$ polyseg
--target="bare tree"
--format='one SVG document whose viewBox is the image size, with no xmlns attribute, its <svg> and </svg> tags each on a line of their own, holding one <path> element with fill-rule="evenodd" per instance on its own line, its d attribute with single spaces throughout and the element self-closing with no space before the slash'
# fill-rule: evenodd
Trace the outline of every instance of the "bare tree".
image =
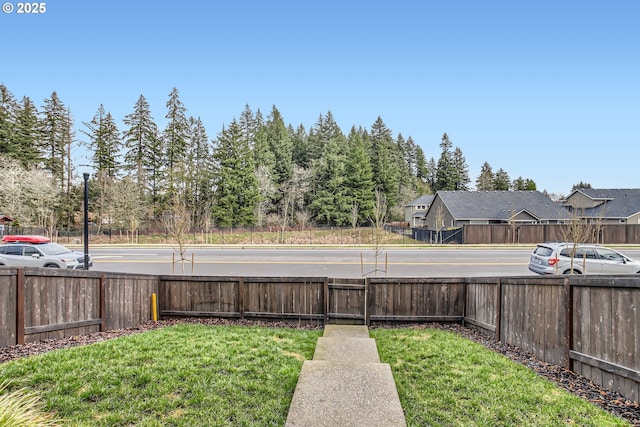
<svg viewBox="0 0 640 427">
<path fill-rule="evenodd" d="M 107 170 L 97 171 L 92 184 L 96 190 L 94 193 L 93 204 L 93 216 L 96 221 L 99 233 L 103 224 L 112 222 L 113 208 L 114 201 L 117 200 L 118 196 L 114 191 L 116 187 L 114 178 L 108 174 Z"/>
<path fill-rule="evenodd" d="M 279 206 L 279 214 L 278 223 L 281 233 L 281 240 L 284 244 L 284 232 L 287 226 L 291 224 L 295 215 L 296 209 L 302 209 L 304 206 L 304 196 L 309 189 L 310 172 L 298 166 L 294 166 L 294 168 L 291 179 L 282 185 L 281 189 L 282 197 Z"/>
<path fill-rule="evenodd" d="M 175 262 L 180 262 L 182 274 L 185 274 L 184 263 L 189 262 L 185 257 L 187 242 L 192 223 L 192 219 L 185 200 L 177 191 L 172 197 L 171 202 L 167 210 L 164 214 L 163 220 L 168 233 L 171 236 L 178 246 L 177 250 L 180 258 Z"/>
<path fill-rule="evenodd" d="M 24 200 L 25 205 L 32 209 L 33 215 L 30 220 L 32 224 L 44 228 L 49 236 L 54 238 L 54 231 L 57 225 L 58 219 L 57 211 L 60 201 L 60 193 L 49 173 L 39 169 L 34 169 L 25 175 L 24 184 L 26 187 L 25 194 L 26 200 Z"/>
<path fill-rule="evenodd" d="M 15 160 L 4 156 L 0 156 L 0 190 L 0 211 L 8 214 L 24 223 L 28 222 L 28 211 L 24 202 L 25 198 L 26 183 L 24 182 L 27 177 L 25 169 Z"/>
<path fill-rule="evenodd" d="M 351 215 L 351 225 L 354 230 L 355 230 L 358 224 L 359 212 L 359 208 L 357 203 L 352 204 Z"/>
<path fill-rule="evenodd" d="M 121 180 L 115 181 L 112 196 L 112 219 L 113 223 L 129 230 L 131 237 L 131 243 L 135 243 L 135 236 L 145 214 L 146 210 L 150 208 L 149 204 L 145 200 L 140 185 L 135 182 L 133 176 L 127 176 Z"/>
<path fill-rule="evenodd" d="M 380 255 L 383 253 L 384 249 L 383 245 L 385 233 L 384 226 L 386 221 L 387 207 L 387 202 L 386 195 L 379 189 L 375 189 L 375 202 L 373 208 L 373 216 L 369 218 L 373 228 L 373 232 L 374 258 L 375 262 L 374 275 L 377 276 L 379 260 Z"/>
<path fill-rule="evenodd" d="M 295 216 L 296 224 L 303 230 L 310 221 L 311 217 L 308 211 L 304 210 L 300 210 L 295 212 Z"/>
<path fill-rule="evenodd" d="M 272 199 L 276 191 L 276 189 L 272 181 L 268 166 L 261 165 L 257 168 L 256 175 L 258 182 L 260 196 L 259 201 L 256 207 L 256 212 L 257 224 L 264 225 L 267 220 L 267 215 L 273 206 Z"/>
<path fill-rule="evenodd" d="M 575 256 L 580 245 L 586 243 L 597 243 L 602 224 L 602 220 L 604 213 L 604 208 L 600 213 L 599 217 L 590 222 L 585 216 L 586 208 L 579 206 L 573 206 L 571 218 L 565 223 L 561 229 L 562 240 L 569 244 L 570 270 L 572 275 L 574 271 Z"/>
</svg>

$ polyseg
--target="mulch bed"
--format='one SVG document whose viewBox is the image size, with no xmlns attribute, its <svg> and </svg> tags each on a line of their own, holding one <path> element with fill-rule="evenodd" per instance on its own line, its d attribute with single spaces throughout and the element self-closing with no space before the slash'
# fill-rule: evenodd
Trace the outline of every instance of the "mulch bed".
<svg viewBox="0 0 640 427">
<path fill-rule="evenodd" d="M 582 376 L 558 366 L 547 363 L 524 351 L 514 346 L 503 343 L 476 331 L 458 324 L 450 324 L 430 323 L 421 325 L 392 325 L 414 328 L 435 328 L 448 330 L 482 345 L 532 369 L 539 375 L 552 381 L 562 388 L 584 399 L 625 420 L 635 426 L 640 426 L 640 403 L 625 398 L 618 393 L 596 384 Z M 99 342 L 119 337 L 148 331 L 167 326 L 186 322 L 213 325 L 244 325 L 309 329 L 322 329 L 320 325 L 306 325 L 295 322 L 265 322 L 242 320 L 212 319 L 186 319 L 166 320 L 155 322 L 147 322 L 136 327 L 67 338 L 45 340 L 27 344 L 0 348 L 0 363 L 23 357 L 40 354 L 53 350 L 67 348 Z"/>
</svg>

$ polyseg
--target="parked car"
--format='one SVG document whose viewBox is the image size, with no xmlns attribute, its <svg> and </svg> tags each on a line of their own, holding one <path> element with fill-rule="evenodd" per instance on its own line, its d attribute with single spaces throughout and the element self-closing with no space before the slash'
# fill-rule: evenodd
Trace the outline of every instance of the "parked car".
<svg viewBox="0 0 640 427">
<path fill-rule="evenodd" d="M 9 235 L 3 237 L 0 247 L 0 266 L 35 267 L 42 267 L 68 269 L 83 269 L 85 260 L 84 253 L 71 250 L 62 245 L 50 241 L 47 237 L 27 235 L 28 236 Z M 92 259 L 89 255 L 89 268 L 93 265 Z"/>
<path fill-rule="evenodd" d="M 580 244 L 557 242 L 537 244 L 537 246 L 530 257 L 529 270 L 538 274 L 572 274 L 571 255 L 574 251 L 573 262 L 573 274 L 640 274 L 640 262 L 634 260 L 615 250 L 594 244 Z"/>
</svg>

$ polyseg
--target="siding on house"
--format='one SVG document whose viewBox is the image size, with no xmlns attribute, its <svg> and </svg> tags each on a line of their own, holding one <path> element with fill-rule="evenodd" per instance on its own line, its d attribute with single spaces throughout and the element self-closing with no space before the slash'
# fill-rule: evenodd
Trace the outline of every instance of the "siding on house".
<svg viewBox="0 0 640 427">
<path fill-rule="evenodd" d="M 598 221 L 604 224 L 640 224 L 640 189 L 577 189 L 572 192 L 562 203 L 573 215 L 593 221 Z"/>
<path fill-rule="evenodd" d="M 414 200 L 405 206 L 405 221 L 409 223 L 410 227 L 419 227 L 423 226 L 424 222 L 424 217 L 432 202 L 435 196 L 431 195 L 426 195 L 418 198 Z"/>
</svg>

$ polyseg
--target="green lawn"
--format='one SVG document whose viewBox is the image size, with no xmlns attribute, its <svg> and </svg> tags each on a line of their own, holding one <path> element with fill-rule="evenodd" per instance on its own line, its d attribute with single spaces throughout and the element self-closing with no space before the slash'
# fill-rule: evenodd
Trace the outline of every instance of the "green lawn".
<svg viewBox="0 0 640 427">
<path fill-rule="evenodd" d="M 376 339 L 381 360 L 391 366 L 408 426 L 627 426 L 624 421 L 577 397 L 559 388 L 553 383 L 538 376 L 531 370 L 474 342 L 462 338 L 452 332 L 430 329 L 376 329 L 371 331 L 371 336 Z"/>
<path fill-rule="evenodd" d="M 186 426 L 283 426 L 303 361 L 312 357 L 319 331 L 182 324 L 87 346 L 69 349 L 13 361 L 0 366 L 0 379 L 14 379 L 17 385 L 35 389 L 46 397 L 47 405 L 70 425 L 147 426 L 173 425 Z"/>
<path fill-rule="evenodd" d="M 321 331 L 239 326 L 212 326 L 193 324 L 181 324 L 87 346 L 68 349 L 0 364 L 0 381 L 12 379 L 12 389 L 24 387 L 41 395 L 49 409 L 65 420 L 66 425 L 217 426 L 283 426 L 303 361 L 311 358 Z M 564 391 L 525 368 L 477 344 L 446 331 L 423 329 L 375 329 L 370 332 L 376 340 L 381 359 L 391 365 L 409 426 L 603 426 L 626 425 L 623 421 Z"/>
</svg>

